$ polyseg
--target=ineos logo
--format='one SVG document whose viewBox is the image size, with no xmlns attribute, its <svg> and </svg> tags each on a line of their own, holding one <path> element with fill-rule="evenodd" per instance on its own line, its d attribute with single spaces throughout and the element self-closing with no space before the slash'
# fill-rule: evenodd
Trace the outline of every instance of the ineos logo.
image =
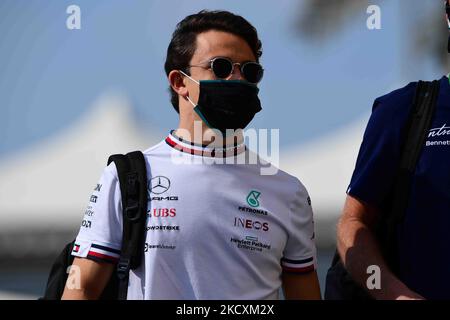
<svg viewBox="0 0 450 320">
<path fill-rule="evenodd" d="M 269 223 L 265 222 L 261 222 L 256 220 L 244 219 L 235 217 L 234 222 L 234 226 L 249 229 L 260 230 L 265 231 L 265 232 L 269 230 Z"/>
<path fill-rule="evenodd" d="M 161 194 L 167 191 L 170 187 L 170 180 L 166 177 L 162 176 L 158 176 L 151 179 L 149 188 L 151 193 L 156 194 Z"/>
</svg>

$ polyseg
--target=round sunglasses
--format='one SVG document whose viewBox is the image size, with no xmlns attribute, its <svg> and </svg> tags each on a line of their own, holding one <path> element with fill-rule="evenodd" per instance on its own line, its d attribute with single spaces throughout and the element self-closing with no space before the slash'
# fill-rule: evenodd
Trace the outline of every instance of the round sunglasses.
<svg viewBox="0 0 450 320">
<path fill-rule="evenodd" d="M 239 66 L 239 69 L 242 75 L 248 82 L 256 84 L 256 83 L 260 82 L 263 76 L 264 72 L 262 65 L 256 62 L 249 61 L 242 63 L 233 63 L 231 59 L 224 57 L 216 57 L 208 61 L 210 66 L 200 65 L 190 65 L 187 67 L 199 67 L 207 69 L 211 69 L 215 76 L 220 79 L 225 79 L 231 75 L 234 69 L 235 65 Z"/>
</svg>

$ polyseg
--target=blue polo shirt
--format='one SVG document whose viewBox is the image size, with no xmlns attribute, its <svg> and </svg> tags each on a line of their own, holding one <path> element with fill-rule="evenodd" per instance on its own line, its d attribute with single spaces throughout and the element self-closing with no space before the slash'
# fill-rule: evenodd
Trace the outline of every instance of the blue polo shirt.
<svg viewBox="0 0 450 320">
<path fill-rule="evenodd" d="M 428 299 L 450 299 L 450 86 L 448 77 L 442 77 L 435 115 L 415 171 L 411 187 L 411 194 L 404 221 L 398 228 L 398 252 L 400 264 L 399 277 L 408 287 Z M 405 136 L 405 127 L 412 105 L 417 83 L 415 82 L 376 99 L 373 106 L 372 113 L 366 129 L 354 172 L 347 193 L 354 197 L 381 209 L 385 208 L 390 194 L 393 188 L 395 174 L 400 160 L 401 145 Z"/>
</svg>

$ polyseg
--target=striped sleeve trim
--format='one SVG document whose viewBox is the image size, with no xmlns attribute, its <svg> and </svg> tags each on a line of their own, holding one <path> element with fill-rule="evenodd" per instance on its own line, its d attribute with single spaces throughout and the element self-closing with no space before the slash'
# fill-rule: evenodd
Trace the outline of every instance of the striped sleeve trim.
<svg viewBox="0 0 450 320">
<path fill-rule="evenodd" d="M 104 261 L 109 262 L 116 263 L 119 261 L 120 255 L 120 250 L 118 250 L 100 245 L 92 244 L 88 253 L 87 258 L 98 261 Z"/>
<path fill-rule="evenodd" d="M 283 270 L 283 271 L 299 273 L 305 273 L 313 271 L 315 268 L 314 261 L 314 257 L 299 260 L 295 260 L 284 258 L 281 259 L 281 263 Z"/>
</svg>

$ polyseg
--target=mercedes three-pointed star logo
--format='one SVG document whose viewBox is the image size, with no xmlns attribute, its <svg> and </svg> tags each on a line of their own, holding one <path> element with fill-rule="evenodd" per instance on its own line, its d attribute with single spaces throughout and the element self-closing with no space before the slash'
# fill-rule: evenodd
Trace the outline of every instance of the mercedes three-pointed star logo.
<svg viewBox="0 0 450 320">
<path fill-rule="evenodd" d="M 152 178 L 150 182 L 150 192 L 154 194 L 161 194 L 167 191 L 170 187 L 170 181 L 167 177 L 161 176 L 157 176 L 153 178 Z"/>
</svg>

